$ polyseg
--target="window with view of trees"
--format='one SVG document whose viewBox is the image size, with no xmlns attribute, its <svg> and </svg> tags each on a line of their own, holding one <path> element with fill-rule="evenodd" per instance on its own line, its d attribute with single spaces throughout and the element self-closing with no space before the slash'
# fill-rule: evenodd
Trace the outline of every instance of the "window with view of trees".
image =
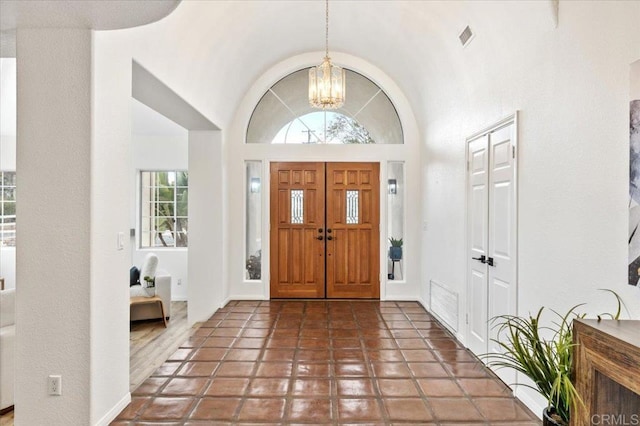
<svg viewBox="0 0 640 426">
<path fill-rule="evenodd" d="M 16 172 L 12 171 L 4 171 L 0 173 L 0 246 L 9 247 L 15 247 L 16 243 Z"/>
<path fill-rule="evenodd" d="M 270 87 L 257 104 L 252 114 L 247 128 L 246 143 L 283 144 L 404 144 L 403 132 L 399 116 L 390 98 L 377 84 L 363 75 L 345 68 L 346 78 L 346 99 L 343 106 L 335 110 L 317 110 L 309 105 L 308 96 L 308 68 L 290 73 Z"/>
<path fill-rule="evenodd" d="M 188 171 L 140 171 L 141 189 L 140 248 L 158 247 L 188 247 Z"/>
</svg>

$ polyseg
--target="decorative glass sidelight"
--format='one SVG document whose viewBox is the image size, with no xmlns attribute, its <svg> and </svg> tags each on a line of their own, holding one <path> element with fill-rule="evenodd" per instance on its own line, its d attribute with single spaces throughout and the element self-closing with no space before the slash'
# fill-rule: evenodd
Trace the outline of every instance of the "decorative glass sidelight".
<svg viewBox="0 0 640 426">
<path fill-rule="evenodd" d="M 389 162 L 387 168 L 387 236 L 389 243 L 388 257 L 387 261 L 388 271 L 387 275 L 389 280 L 404 280 L 402 264 L 403 262 L 403 249 L 402 245 L 404 237 L 404 203 L 405 193 L 404 189 L 405 185 L 404 162 Z"/>
<path fill-rule="evenodd" d="M 290 190 L 291 204 L 291 224 L 304 224 L 304 190 Z"/>
<path fill-rule="evenodd" d="M 359 190 L 346 190 L 346 224 L 359 224 Z"/>
<path fill-rule="evenodd" d="M 245 264 L 245 279 L 252 280 L 261 280 L 261 245 L 262 223 L 261 183 L 262 161 L 246 161 L 246 183 L 245 187 L 246 207 L 246 231 Z"/>
</svg>

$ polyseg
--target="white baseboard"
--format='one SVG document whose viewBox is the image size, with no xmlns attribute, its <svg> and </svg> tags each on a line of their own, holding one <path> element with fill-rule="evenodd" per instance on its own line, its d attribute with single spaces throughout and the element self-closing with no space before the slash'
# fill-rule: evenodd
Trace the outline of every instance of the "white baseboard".
<svg viewBox="0 0 640 426">
<path fill-rule="evenodd" d="M 181 297 L 172 297 L 171 300 L 173 302 L 184 302 L 188 301 L 188 298 L 185 296 Z"/>
<path fill-rule="evenodd" d="M 127 406 L 131 401 L 131 394 L 128 392 L 120 401 L 99 420 L 94 424 L 97 426 L 108 426 Z"/>
<path fill-rule="evenodd" d="M 526 406 L 540 419 L 542 419 L 542 412 L 546 407 L 541 405 L 524 390 L 529 389 L 522 386 L 516 386 L 514 391 L 514 395 Z"/>
<path fill-rule="evenodd" d="M 394 295 L 390 296 L 386 296 L 383 300 L 381 297 L 380 301 L 390 301 L 409 302 L 419 302 L 418 298 L 412 297 L 407 297 L 403 295 Z"/>
</svg>

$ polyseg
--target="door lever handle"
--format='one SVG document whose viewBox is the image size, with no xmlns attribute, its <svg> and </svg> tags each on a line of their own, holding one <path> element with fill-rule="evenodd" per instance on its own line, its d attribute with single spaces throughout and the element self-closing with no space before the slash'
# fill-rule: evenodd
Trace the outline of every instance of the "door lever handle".
<svg viewBox="0 0 640 426">
<path fill-rule="evenodd" d="M 495 266 L 494 263 L 494 258 L 490 257 L 489 256 L 486 262 L 489 266 Z"/>
<path fill-rule="evenodd" d="M 333 240 L 333 237 L 332 236 L 328 236 L 327 239 L 328 240 Z"/>
<path fill-rule="evenodd" d="M 477 260 L 484 264 L 485 263 L 487 263 L 485 255 L 481 255 L 480 257 L 476 258 L 472 258 L 473 260 Z M 492 257 L 491 259 L 490 257 L 491 261 L 493 261 Z"/>
<path fill-rule="evenodd" d="M 317 241 L 318 240 L 322 241 L 323 240 L 323 236 L 321 235 L 317 237 Z"/>
</svg>

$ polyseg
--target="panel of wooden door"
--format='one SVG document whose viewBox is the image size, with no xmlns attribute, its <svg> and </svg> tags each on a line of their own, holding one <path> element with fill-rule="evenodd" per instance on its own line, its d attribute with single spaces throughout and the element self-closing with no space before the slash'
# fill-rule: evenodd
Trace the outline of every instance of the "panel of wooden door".
<svg viewBox="0 0 640 426">
<path fill-rule="evenodd" d="M 327 163 L 326 168 L 326 225 L 327 244 L 326 253 L 326 285 L 328 298 L 379 298 L 380 292 L 379 267 L 379 163 Z"/>
<path fill-rule="evenodd" d="M 271 274 L 270 285 L 272 298 L 325 298 L 325 250 L 324 231 L 325 209 L 325 163 L 271 163 L 270 178 L 270 221 L 271 225 L 270 238 L 270 264 Z"/>
</svg>

